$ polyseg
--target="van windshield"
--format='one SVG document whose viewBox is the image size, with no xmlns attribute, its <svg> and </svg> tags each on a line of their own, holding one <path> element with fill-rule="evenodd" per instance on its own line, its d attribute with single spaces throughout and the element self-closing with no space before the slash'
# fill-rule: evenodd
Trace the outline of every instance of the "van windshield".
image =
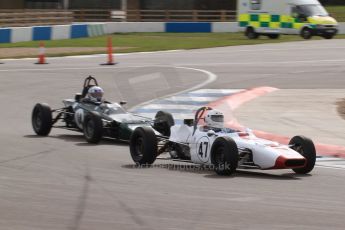
<svg viewBox="0 0 345 230">
<path fill-rule="evenodd" d="M 307 4 L 309 5 L 298 5 L 296 8 L 298 14 L 306 17 L 315 16 L 328 16 L 328 14 L 326 10 L 320 5 L 316 4 L 315 5 L 311 4 Z"/>
</svg>

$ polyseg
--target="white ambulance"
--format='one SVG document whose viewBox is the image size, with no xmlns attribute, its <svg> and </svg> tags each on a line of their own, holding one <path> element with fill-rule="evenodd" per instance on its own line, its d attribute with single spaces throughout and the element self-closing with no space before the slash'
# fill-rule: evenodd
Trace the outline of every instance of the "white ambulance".
<svg viewBox="0 0 345 230">
<path fill-rule="evenodd" d="M 278 39 L 280 34 L 300 34 L 303 38 L 308 39 L 315 35 L 321 36 L 327 39 L 333 38 L 338 33 L 338 24 L 336 20 L 330 16 L 318 0 L 238 0 L 237 15 L 240 31 L 245 32 L 245 35 L 250 39 L 256 39 L 261 35 L 265 35 L 272 39 Z"/>
</svg>

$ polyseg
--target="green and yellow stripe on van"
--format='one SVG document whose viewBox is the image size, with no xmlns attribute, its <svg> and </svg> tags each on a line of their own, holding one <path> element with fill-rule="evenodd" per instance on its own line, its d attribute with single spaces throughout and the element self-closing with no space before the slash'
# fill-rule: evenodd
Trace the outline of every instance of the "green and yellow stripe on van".
<svg viewBox="0 0 345 230">
<path fill-rule="evenodd" d="M 246 27 L 250 26 L 254 28 L 265 28 L 278 29 L 282 28 L 287 29 L 297 29 L 297 30 L 301 29 L 304 25 L 308 25 L 309 27 L 314 28 L 318 25 L 334 25 L 338 23 L 331 17 L 308 17 L 307 21 L 303 22 L 299 19 L 293 17 L 289 15 L 282 15 L 260 14 L 240 14 L 238 20 L 240 27 Z"/>
</svg>

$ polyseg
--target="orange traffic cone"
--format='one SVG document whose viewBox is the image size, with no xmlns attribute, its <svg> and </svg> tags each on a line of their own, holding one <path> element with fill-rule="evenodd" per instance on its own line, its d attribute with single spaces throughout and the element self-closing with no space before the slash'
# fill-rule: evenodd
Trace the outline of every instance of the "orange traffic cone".
<svg viewBox="0 0 345 230">
<path fill-rule="evenodd" d="M 113 57 L 113 52 L 112 37 L 110 36 L 108 36 L 107 43 L 107 47 L 108 59 L 107 63 L 101 64 L 102 65 L 114 65 L 118 63 L 114 62 Z"/>
<path fill-rule="evenodd" d="M 40 42 L 39 53 L 38 58 L 38 62 L 34 64 L 47 64 L 49 63 L 46 63 L 45 58 L 45 45 L 43 41 Z"/>
</svg>

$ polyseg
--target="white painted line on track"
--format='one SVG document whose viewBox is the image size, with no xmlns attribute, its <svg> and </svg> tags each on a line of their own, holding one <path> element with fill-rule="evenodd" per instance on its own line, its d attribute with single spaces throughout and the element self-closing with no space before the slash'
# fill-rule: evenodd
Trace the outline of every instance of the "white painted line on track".
<svg viewBox="0 0 345 230">
<path fill-rule="evenodd" d="M 316 162 L 315 166 L 318 167 L 332 169 L 341 170 L 345 170 L 345 160 L 344 158 L 328 157 L 321 157 L 316 159 Z"/>
<path fill-rule="evenodd" d="M 183 66 L 208 66 L 227 65 L 261 65 L 270 64 L 268 65 L 275 64 L 295 64 L 302 63 L 300 64 L 307 63 L 322 63 L 341 62 L 345 62 L 345 59 L 332 59 L 326 60 L 328 59 L 324 60 L 310 60 L 290 61 L 281 61 L 261 62 L 229 62 L 209 63 L 183 63 Z"/>
<path fill-rule="evenodd" d="M 196 68 L 186 67 L 180 67 L 183 66 L 211 66 L 234 65 L 262 65 L 269 64 L 267 65 L 276 64 L 291 64 L 306 63 L 310 63 L 321 64 L 322 62 L 326 63 L 339 62 L 345 62 L 345 59 L 336 59 L 332 60 L 314 60 L 296 61 L 292 61 L 270 62 L 235 62 L 213 63 L 184 63 L 173 65 L 157 65 L 153 64 L 130 66 L 108 66 L 110 67 L 105 66 L 83 67 L 72 67 L 58 68 L 60 67 L 52 68 L 37 68 L 15 69 L 0 69 L 0 72 L 16 72 L 39 71 L 49 71 L 78 70 L 82 70 L 105 69 L 116 69 L 137 68 L 154 67 L 177 68 L 181 68 L 193 70 L 201 70 Z M 274 75 L 272 74 L 266 74 L 269 75 Z"/>
<path fill-rule="evenodd" d="M 104 66 L 84 67 L 72 67 L 58 68 L 60 67 L 52 68 L 36 68 L 16 69 L 0 69 L 0 72 L 18 72 L 37 71 L 56 71 L 61 70 L 59 71 L 68 70 L 84 70 L 103 69 L 115 69 L 115 70 L 119 69 L 138 68 L 156 67 L 167 68 L 177 68 L 191 70 L 202 72 L 200 69 L 196 69 L 188 67 L 183 67 L 175 65 L 164 65 L 146 64 L 148 65 L 144 65 L 124 66 Z M 202 73 L 205 73 L 209 71 L 204 70 L 202 71 L 206 71 Z"/>
<path fill-rule="evenodd" d="M 247 49 L 235 50 L 232 52 L 256 52 L 273 51 L 283 51 L 300 50 L 308 50 L 315 49 L 313 50 L 320 49 L 328 49 L 326 50 L 333 49 L 345 49 L 345 47 L 338 47 L 334 46 L 328 47 L 319 47 L 321 46 L 313 47 L 309 47 L 308 45 L 308 48 L 292 47 L 290 47 L 286 49 L 279 48 L 275 49 L 276 48 L 264 49 L 255 49 L 258 47 L 256 47 L 253 49 Z"/>
<path fill-rule="evenodd" d="M 345 167 L 341 167 L 331 166 L 319 165 L 315 165 L 315 167 L 324 168 L 328 169 L 341 170 L 345 170 Z"/>
<path fill-rule="evenodd" d="M 196 90 L 213 82 L 217 79 L 217 75 L 214 74 L 214 73 L 201 69 L 192 68 L 186 67 L 176 67 L 174 68 L 181 69 L 190 70 L 199 72 L 203 73 L 207 76 L 207 80 L 200 83 L 190 88 L 177 92 L 167 95 L 142 103 L 131 108 L 130 110 L 134 110 L 147 104 L 149 104 L 153 102 L 154 101 L 165 98 L 171 97 L 175 95 L 185 93 L 187 92 Z"/>
</svg>

